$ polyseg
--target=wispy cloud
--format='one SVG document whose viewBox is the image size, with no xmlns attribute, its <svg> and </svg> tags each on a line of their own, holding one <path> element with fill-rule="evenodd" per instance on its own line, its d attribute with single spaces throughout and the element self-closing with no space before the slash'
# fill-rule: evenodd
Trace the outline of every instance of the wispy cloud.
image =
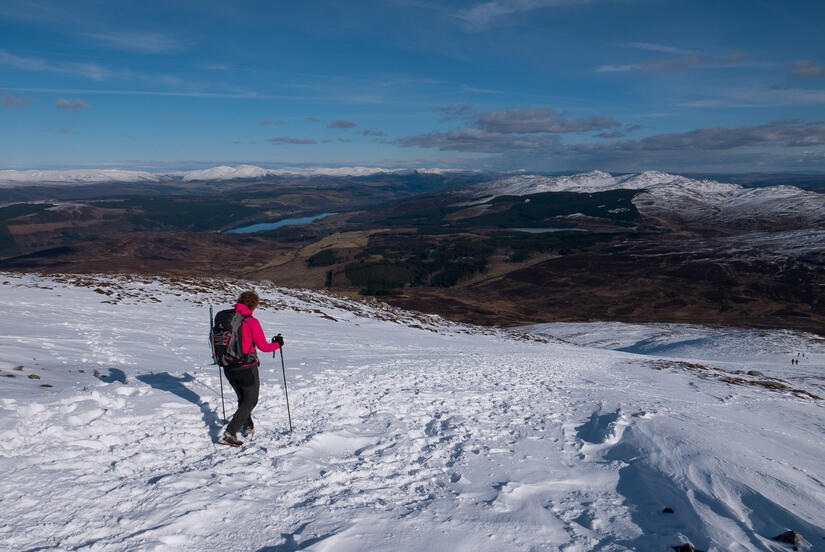
<svg viewBox="0 0 825 552">
<path fill-rule="evenodd" d="M 179 87 L 185 85 L 194 85 L 174 75 L 149 74 L 122 69 L 114 70 L 96 63 L 88 62 L 58 62 L 32 57 L 16 55 L 4 50 L 0 50 L 0 66 L 12 67 L 20 70 L 77 76 L 100 82 L 113 79 L 140 82 L 173 87 Z"/>
<path fill-rule="evenodd" d="M 607 130 L 602 132 L 595 135 L 596 137 L 605 138 L 610 138 L 612 139 L 617 138 L 621 138 L 627 136 L 624 132 L 616 130 Z"/>
<path fill-rule="evenodd" d="M 71 94 L 116 95 L 155 96 L 183 97 L 217 99 L 262 99 L 285 100 L 295 100 L 306 99 L 300 96 L 262 94 L 254 92 L 211 92 L 189 91 L 167 91 L 120 89 L 93 89 L 59 88 L 10 87 L 5 87 L 9 90 L 40 93 Z"/>
<path fill-rule="evenodd" d="M 7 107 L 17 107 L 26 105 L 31 103 L 31 99 L 24 97 L 19 97 L 19 98 L 9 94 L 4 94 L 0 99 L 0 103 Z"/>
<path fill-rule="evenodd" d="M 0 65 L 7 66 L 22 70 L 44 72 L 58 73 L 74 75 L 85 77 L 93 80 L 100 81 L 112 76 L 112 72 L 106 68 L 94 63 L 79 63 L 73 62 L 56 64 L 37 58 L 18 56 L 4 50 L 0 50 Z"/>
<path fill-rule="evenodd" d="M 473 115 L 474 113 L 474 106 L 469 104 L 448 104 L 450 105 L 439 106 L 436 110 L 442 114 L 440 122 L 445 122 L 458 119 L 463 119 Z"/>
<path fill-rule="evenodd" d="M 277 126 L 285 124 L 285 121 L 281 120 L 262 120 L 258 123 L 262 126 Z"/>
<path fill-rule="evenodd" d="M 265 140 L 273 145 L 300 145 L 317 144 L 317 141 L 312 139 L 297 138 L 291 137 L 282 136 L 280 137 L 272 138 Z"/>
<path fill-rule="evenodd" d="M 154 31 L 140 32 L 119 30 L 114 32 L 90 32 L 80 33 L 84 37 L 90 39 L 107 47 L 129 52 L 142 53 L 169 53 L 178 52 L 189 48 L 192 44 L 175 37 Z"/>
<path fill-rule="evenodd" d="M 320 122 L 320 118 L 310 116 L 305 118 L 306 121 L 316 123 Z"/>
<path fill-rule="evenodd" d="M 357 126 L 357 124 L 353 122 L 344 120 L 335 120 L 327 125 L 327 128 L 336 129 L 346 129 L 353 128 Z"/>
<path fill-rule="evenodd" d="M 442 151 L 451 151 L 502 154 L 510 152 L 530 150 L 537 151 L 548 151 L 556 149 L 561 146 L 560 138 L 556 135 L 541 134 L 521 135 L 488 131 L 474 128 L 466 128 L 440 133 L 430 133 L 412 136 L 399 139 L 395 143 L 402 147 L 409 147 L 436 148 Z"/>
<path fill-rule="evenodd" d="M 819 89 L 800 88 L 793 86 L 774 86 L 768 88 L 744 87 L 710 89 L 707 93 L 707 98 L 677 103 L 678 107 L 702 108 L 741 108 L 815 105 L 825 103 L 825 90 Z"/>
<path fill-rule="evenodd" d="M 380 137 L 384 136 L 384 132 L 382 131 L 371 129 L 365 129 L 362 131 L 362 135 L 367 136 Z"/>
<path fill-rule="evenodd" d="M 798 60 L 793 63 L 792 75 L 799 77 L 825 77 L 825 65 L 820 65 L 812 60 Z"/>
<path fill-rule="evenodd" d="M 666 72 L 687 70 L 696 68 L 719 69 L 738 67 L 773 67 L 774 63 L 755 62 L 748 52 L 737 50 L 725 53 L 711 53 L 655 43 L 642 42 L 623 43 L 624 47 L 658 53 L 671 54 L 679 57 L 673 57 L 621 64 L 604 64 L 596 66 L 596 71 L 606 73 L 629 72 Z"/>
<path fill-rule="evenodd" d="M 693 50 L 667 45 L 645 42 L 633 42 L 624 44 L 627 47 L 649 51 L 679 55 L 697 55 L 699 52 Z"/>
<path fill-rule="evenodd" d="M 61 109 L 72 110 L 76 110 L 87 109 L 91 107 L 88 103 L 78 100 L 73 101 L 62 99 L 58 99 L 55 103 L 57 107 Z"/>
<path fill-rule="evenodd" d="M 697 55 L 689 55 L 678 58 L 659 60 L 655 60 L 631 64 L 613 65 L 598 65 L 595 71 L 608 73 L 615 72 L 627 72 L 640 71 L 651 72 L 674 71 L 689 69 L 697 67 L 701 64 L 701 58 Z"/>
<path fill-rule="evenodd" d="M 493 0 L 474 5 L 470 7 L 459 10 L 455 17 L 459 20 L 462 26 L 470 32 L 481 32 L 500 24 L 509 16 L 526 13 L 537 9 L 568 6 L 572 6 L 597 2 L 603 0 Z"/>
<path fill-rule="evenodd" d="M 85 10 L 69 2 L 46 2 L 39 0 L 16 0 L 12 2 L 0 4 L 0 18 L 37 23 L 50 26 L 58 31 L 94 41 L 108 48 L 137 53 L 161 53 L 176 52 L 189 48 L 192 43 L 155 29 L 142 31 L 129 28 L 130 21 L 120 25 L 115 19 L 97 17 L 106 10 Z M 117 11 L 123 8 L 113 7 Z"/>
</svg>

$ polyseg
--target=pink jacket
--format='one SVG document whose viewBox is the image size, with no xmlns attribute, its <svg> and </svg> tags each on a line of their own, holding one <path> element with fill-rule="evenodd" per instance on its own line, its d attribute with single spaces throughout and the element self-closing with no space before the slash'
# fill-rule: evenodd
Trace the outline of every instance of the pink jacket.
<svg viewBox="0 0 825 552">
<path fill-rule="evenodd" d="M 255 352 L 256 347 L 263 352 L 272 352 L 277 351 L 281 346 L 277 343 L 269 343 L 266 339 L 260 324 L 258 320 L 251 316 L 252 312 L 246 305 L 239 303 L 235 305 L 235 311 L 240 314 L 249 317 L 245 319 L 242 328 L 242 345 L 244 353 Z"/>
</svg>

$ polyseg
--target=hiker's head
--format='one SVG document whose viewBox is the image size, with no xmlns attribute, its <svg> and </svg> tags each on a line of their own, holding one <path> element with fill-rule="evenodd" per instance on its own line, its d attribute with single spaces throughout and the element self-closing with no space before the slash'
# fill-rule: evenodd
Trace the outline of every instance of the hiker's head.
<svg viewBox="0 0 825 552">
<path fill-rule="evenodd" d="M 257 293 L 253 291 L 245 291 L 238 297 L 237 303 L 243 304 L 248 307 L 251 311 L 255 310 L 259 303 L 259 297 Z"/>
</svg>

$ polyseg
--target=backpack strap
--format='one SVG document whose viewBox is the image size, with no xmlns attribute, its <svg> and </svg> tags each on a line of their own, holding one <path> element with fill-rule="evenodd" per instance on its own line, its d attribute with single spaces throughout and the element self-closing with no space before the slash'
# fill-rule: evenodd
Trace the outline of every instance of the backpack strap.
<svg viewBox="0 0 825 552">
<path fill-rule="evenodd" d="M 249 352 L 244 352 L 243 349 L 243 344 L 242 339 L 243 333 L 243 324 L 246 320 L 247 319 L 253 315 L 242 315 L 243 319 L 240 325 L 239 326 L 239 334 L 241 335 L 237 336 L 241 339 L 241 351 L 243 354 L 245 356 L 251 353 L 252 349 L 253 347 L 254 349 L 254 339 L 253 341 Z"/>
</svg>

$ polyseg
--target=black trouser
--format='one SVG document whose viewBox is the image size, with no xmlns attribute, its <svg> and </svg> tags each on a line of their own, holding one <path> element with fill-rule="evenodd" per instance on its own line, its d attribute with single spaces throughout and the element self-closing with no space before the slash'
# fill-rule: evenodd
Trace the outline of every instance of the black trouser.
<svg viewBox="0 0 825 552">
<path fill-rule="evenodd" d="M 250 427 L 253 425 L 251 413 L 258 401 L 260 384 L 259 377 L 258 364 L 257 363 L 250 366 L 224 370 L 227 379 L 234 390 L 238 398 L 238 407 L 226 429 L 227 432 L 234 435 L 243 427 Z"/>
</svg>

